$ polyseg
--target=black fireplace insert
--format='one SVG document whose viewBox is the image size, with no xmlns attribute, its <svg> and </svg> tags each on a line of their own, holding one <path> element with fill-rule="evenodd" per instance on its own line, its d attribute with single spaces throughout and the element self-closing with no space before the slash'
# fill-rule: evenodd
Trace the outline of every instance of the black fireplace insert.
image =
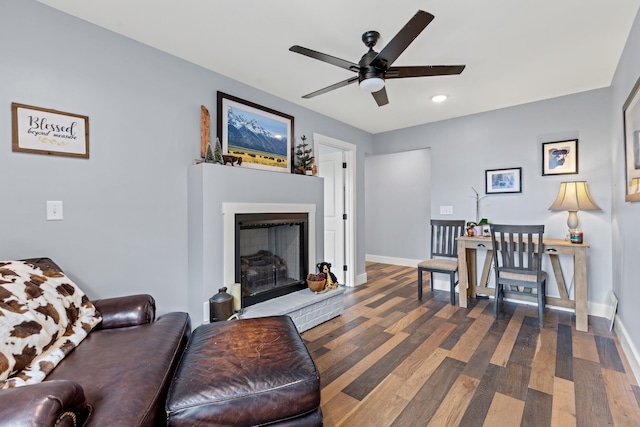
<svg viewBox="0 0 640 427">
<path fill-rule="evenodd" d="M 306 288 L 306 278 L 308 271 L 308 213 L 252 213 L 252 214 L 235 214 L 235 282 L 241 284 L 242 294 L 242 308 Z"/>
</svg>

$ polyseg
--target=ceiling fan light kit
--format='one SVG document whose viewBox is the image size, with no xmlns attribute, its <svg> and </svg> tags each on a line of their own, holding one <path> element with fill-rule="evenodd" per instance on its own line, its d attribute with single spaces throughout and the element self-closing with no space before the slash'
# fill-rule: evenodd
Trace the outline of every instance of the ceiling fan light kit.
<svg viewBox="0 0 640 427">
<path fill-rule="evenodd" d="M 360 81 L 359 86 L 364 91 L 372 93 L 377 92 L 384 88 L 385 84 L 384 80 L 382 78 L 374 77 Z"/>
<path fill-rule="evenodd" d="M 362 40 L 369 50 L 361 58 L 357 64 L 352 62 L 296 45 L 292 46 L 289 50 L 342 68 L 354 72 L 358 75 L 303 96 L 306 99 L 314 97 L 353 83 L 358 81 L 360 88 L 371 93 L 378 106 L 389 104 L 385 86 L 385 79 L 450 75 L 456 75 L 463 72 L 465 65 L 411 66 L 390 67 L 394 62 L 435 17 L 429 13 L 420 9 L 379 53 L 372 50 L 381 35 L 376 31 L 367 31 L 362 36 Z"/>
</svg>

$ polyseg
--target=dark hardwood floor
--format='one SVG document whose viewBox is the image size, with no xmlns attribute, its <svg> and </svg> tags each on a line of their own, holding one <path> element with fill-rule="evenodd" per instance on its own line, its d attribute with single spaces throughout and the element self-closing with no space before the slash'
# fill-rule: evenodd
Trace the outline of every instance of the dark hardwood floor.
<svg viewBox="0 0 640 427">
<path fill-rule="evenodd" d="M 320 371 L 322 390 L 322 408 L 326 426 L 536 426 L 640 426 L 640 389 L 614 333 L 610 332 L 605 318 L 589 317 L 589 332 L 576 332 L 573 313 L 545 309 L 544 329 L 538 330 L 536 307 L 505 303 L 505 313 L 495 322 L 490 299 L 472 299 L 466 309 L 450 305 L 448 291 L 430 291 L 427 282 L 422 302 L 417 299 L 417 269 L 381 264 L 367 263 L 368 283 L 348 290 L 345 295 L 345 313 L 302 334 Z"/>
</svg>

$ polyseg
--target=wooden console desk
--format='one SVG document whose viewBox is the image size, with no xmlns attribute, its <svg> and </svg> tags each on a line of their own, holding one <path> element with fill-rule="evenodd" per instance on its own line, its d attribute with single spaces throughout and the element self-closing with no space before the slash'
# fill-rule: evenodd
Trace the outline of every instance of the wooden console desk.
<svg viewBox="0 0 640 427">
<path fill-rule="evenodd" d="M 586 243 L 574 244 L 564 240 L 544 238 L 543 243 L 543 252 L 549 255 L 560 298 L 546 296 L 547 304 L 561 307 L 574 309 L 576 318 L 576 330 L 588 332 L 587 289 L 587 278 L 586 257 L 588 245 Z M 477 294 L 494 295 L 494 289 L 487 286 L 492 265 L 493 249 L 491 239 L 487 237 L 474 237 L 464 236 L 457 239 L 459 275 L 459 306 L 467 308 L 467 298 L 475 298 Z M 559 260 L 559 255 L 568 255 L 573 257 L 575 293 L 575 300 L 569 299 L 568 292 Z M 479 284 L 476 278 L 476 249 L 486 249 L 487 252 Z"/>
</svg>

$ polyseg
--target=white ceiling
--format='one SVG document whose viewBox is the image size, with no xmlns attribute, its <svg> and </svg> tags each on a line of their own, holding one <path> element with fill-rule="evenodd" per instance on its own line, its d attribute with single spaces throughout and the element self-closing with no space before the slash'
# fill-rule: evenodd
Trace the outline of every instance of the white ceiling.
<svg viewBox="0 0 640 427">
<path fill-rule="evenodd" d="M 37 0 L 45 4 L 259 89 L 372 133 L 377 133 L 609 86 L 639 6 L 640 0 L 404 0 L 395 2 L 376 0 L 180 0 Z M 393 65 L 467 65 L 462 75 L 387 80 L 387 91 L 390 103 L 380 108 L 356 83 L 310 99 L 300 97 L 355 75 L 351 72 L 289 51 L 289 47 L 296 44 L 356 63 L 367 50 L 361 40 L 362 32 L 378 30 L 382 36 L 376 47 L 378 52 L 420 8 L 436 17 Z M 450 96 L 444 104 L 433 104 L 430 97 L 441 92 Z"/>
</svg>

